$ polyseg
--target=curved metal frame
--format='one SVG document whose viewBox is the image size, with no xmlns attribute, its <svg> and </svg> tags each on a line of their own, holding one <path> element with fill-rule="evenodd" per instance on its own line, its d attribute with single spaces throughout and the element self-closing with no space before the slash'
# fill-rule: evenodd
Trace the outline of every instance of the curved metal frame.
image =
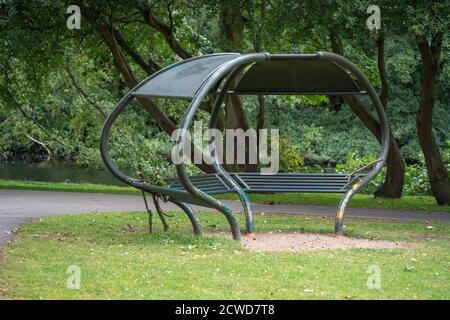
<svg viewBox="0 0 450 320">
<path fill-rule="evenodd" d="M 252 54 L 241 56 L 222 65 L 204 82 L 202 86 L 195 95 L 190 105 L 180 126 L 176 140 L 176 143 L 184 147 L 184 142 L 187 137 L 188 130 L 194 118 L 196 112 L 200 106 L 203 100 L 219 81 L 230 72 L 241 65 L 265 60 L 270 55 L 263 53 L 255 53 L 257 54 Z M 233 237 L 236 240 L 240 240 L 240 231 L 236 220 L 230 208 L 225 204 L 195 187 L 190 180 L 185 170 L 185 165 L 183 162 L 176 165 L 177 173 L 180 181 L 188 192 L 209 204 L 224 214 L 229 222 Z M 225 180 L 231 185 L 231 180 L 224 176 Z M 242 189 L 241 193 L 245 193 Z M 218 174 L 221 174 L 219 170 Z"/>
<path fill-rule="evenodd" d="M 390 131 L 385 111 L 381 102 L 375 90 L 369 80 L 364 75 L 359 68 L 347 59 L 337 54 L 325 52 L 319 52 L 318 55 L 322 58 L 337 62 L 341 65 L 345 67 L 354 74 L 366 89 L 369 96 L 373 103 L 381 124 L 381 152 L 378 159 L 381 160 L 376 163 L 373 169 L 367 173 L 361 181 L 353 186 L 344 196 L 340 202 L 335 219 L 335 234 L 337 237 L 343 234 L 343 218 L 345 211 L 348 202 L 354 194 L 370 182 L 382 169 L 387 159 L 389 148 L 389 141 Z"/>
<path fill-rule="evenodd" d="M 389 128 L 386 115 L 383 107 L 374 88 L 361 71 L 351 62 L 347 59 L 337 54 L 325 52 L 320 52 L 315 56 L 319 59 L 328 60 L 337 63 L 339 66 L 344 67 L 349 71 L 354 74 L 365 88 L 375 107 L 381 123 L 381 153 L 379 157 L 380 161 L 378 161 L 373 169 L 360 181 L 356 184 L 345 194 L 340 203 L 337 212 L 335 220 L 335 233 L 337 237 L 343 234 L 343 218 L 347 204 L 353 195 L 362 188 L 376 176 L 382 169 L 386 161 L 389 149 Z M 235 188 L 240 197 L 246 216 L 247 232 L 254 232 L 252 213 L 247 195 L 234 181 L 219 163 L 217 154 L 214 154 L 213 157 L 215 170 L 230 184 Z M 242 64 L 241 68 L 236 68 L 234 72 L 230 74 L 219 93 L 214 105 L 211 117 L 210 128 L 216 128 L 217 124 L 218 115 L 225 96 L 229 88 L 240 72 L 246 65 Z M 306 58 L 312 58 L 309 54 Z"/>
<path fill-rule="evenodd" d="M 132 91 L 123 98 L 119 102 L 107 118 L 103 126 L 100 139 L 100 152 L 102 159 L 109 171 L 121 181 L 139 189 L 141 189 L 153 194 L 167 194 L 167 188 L 147 184 L 140 180 L 128 176 L 119 170 L 113 163 L 109 155 L 108 146 L 108 138 L 111 127 L 114 122 L 134 98 L 130 95 Z M 202 231 L 201 225 L 192 208 L 187 204 L 171 199 L 170 202 L 172 202 L 181 208 L 188 216 L 192 224 L 193 230 L 196 235 L 201 235 Z"/>
<path fill-rule="evenodd" d="M 192 225 L 194 234 L 198 236 L 202 236 L 202 229 L 201 224 L 195 213 L 195 212 L 192 207 L 188 204 L 181 202 L 176 201 L 174 200 L 170 200 L 170 202 L 174 203 L 186 213 Z"/>
<path fill-rule="evenodd" d="M 238 194 L 243 207 L 246 220 L 246 230 L 249 237 L 254 233 L 253 215 L 249 199 L 245 191 L 238 185 L 227 171 L 223 167 L 220 163 L 219 155 L 216 151 L 213 155 L 212 150 L 209 150 L 213 163 L 214 169 L 223 180 Z M 210 124 L 209 129 L 216 129 L 221 106 L 227 93 L 233 82 L 242 70 L 247 66 L 254 62 L 250 62 L 235 68 L 229 75 L 225 81 L 222 88 L 216 98 L 211 114 Z M 213 142 L 217 147 L 217 140 Z M 211 142 L 207 146 L 211 146 Z"/>
<path fill-rule="evenodd" d="M 338 237 L 343 231 L 343 218 L 346 206 L 351 197 L 377 175 L 383 169 L 389 150 L 389 128 L 386 115 L 383 107 L 374 88 L 361 71 L 349 60 L 337 54 L 326 52 L 320 52 L 316 54 L 271 55 L 267 53 L 259 53 L 242 55 L 221 65 L 207 77 L 195 94 L 179 128 L 176 143 L 184 146 L 189 128 L 202 101 L 223 78 L 227 77 L 216 98 L 211 115 L 210 128 L 216 128 L 218 116 L 225 97 L 234 80 L 246 66 L 263 60 L 274 59 L 298 58 L 305 59 L 321 59 L 333 62 L 351 72 L 365 88 L 374 105 L 381 124 L 381 151 L 379 159 L 372 170 L 346 193 L 340 202 L 336 216 L 335 227 L 335 233 Z M 112 162 L 108 153 L 108 135 L 112 124 L 133 98 L 132 92 L 159 74 L 158 72 L 145 80 L 130 92 L 120 101 L 106 120 L 101 135 L 100 149 L 102 158 L 109 170 L 122 181 L 135 187 L 152 193 L 161 194 L 178 194 L 184 192 L 162 187 L 149 185 L 139 180 L 129 177 L 117 169 Z M 233 235 L 233 239 L 240 240 L 240 231 L 236 220 L 230 208 L 220 201 L 202 191 L 193 185 L 186 173 L 184 162 L 176 165 L 177 174 L 181 183 L 188 192 L 205 203 L 223 213 L 227 219 Z M 244 209 L 246 220 L 246 230 L 251 234 L 254 230 L 252 212 L 249 200 L 245 191 L 238 185 L 227 171 L 221 165 L 217 153 L 211 154 L 215 171 L 239 196 Z M 194 230 L 197 234 L 201 233 L 201 227 L 192 209 L 187 204 L 169 199 L 187 213 L 193 225 Z M 177 64 L 186 63 L 182 61 Z"/>
</svg>

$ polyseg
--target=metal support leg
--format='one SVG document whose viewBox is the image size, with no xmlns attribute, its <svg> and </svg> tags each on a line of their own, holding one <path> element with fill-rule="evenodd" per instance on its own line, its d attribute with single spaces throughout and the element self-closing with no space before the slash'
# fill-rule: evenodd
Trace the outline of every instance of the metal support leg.
<svg viewBox="0 0 450 320">
<path fill-rule="evenodd" d="M 354 184 L 350 190 L 345 194 L 340 203 L 336 214 L 335 221 L 335 234 L 336 238 L 338 238 L 343 235 L 343 219 L 346 207 L 348 203 L 348 202 L 351 198 L 356 192 L 358 190 L 362 183 L 362 181 L 358 181 L 360 182 Z"/>
<path fill-rule="evenodd" d="M 346 198 L 342 199 L 337 211 L 335 219 L 335 237 L 338 238 L 343 235 L 343 218 L 345 211 L 346 205 L 348 200 L 343 200 Z"/>
<path fill-rule="evenodd" d="M 250 202 L 246 193 L 244 192 L 238 192 L 243 208 L 246 221 L 246 230 L 247 234 L 249 237 L 253 237 L 255 232 L 253 220 L 253 213 L 251 207 Z"/>
<path fill-rule="evenodd" d="M 215 170 L 224 182 L 237 193 L 242 204 L 246 222 L 246 232 L 249 237 L 254 237 L 254 232 L 253 215 L 249 199 L 246 193 L 239 184 L 234 181 L 232 177 L 223 167 L 219 158 L 217 150 L 210 150 L 212 161 L 213 159 L 213 165 Z M 220 93 L 217 95 L 211 115 L 210 124 L 210 129 L 217 129 L 217 124 L 220 111 L 226 94 L 232 85 L 235 79 L 241 72 L 247 64 L 245 64 L 233 70 L 226 80 Z M 211 136 L 209 145 L 210 147 L 213 143 L 217 146 L 217 142 L 215 136 L 213 141 Z"/>
<path fill-rule="evenodd" d="M 220 210 L 226 217 L 230 226 L 232 234 L 233 239 L 237 241 L 239 241 L 241 240 L 241 236 L 239 227 L 235 217 L 233 213 L 229 207 L 225 205 L 223 205 L 222 208 L 222 210 Z"/>
<path fill-rule="evenodd" d="M 193 228 L 193 231 L 195 235 L 200 236 L 202 235 L 202 229 L 201 224 L 195 213 L 195 212 L 191 206 L 185 203 L 176 201 L 175 200 L 171 200 L 169 201 L 175 204 L 183 210 L 187 215 L 188 216 Z"/>
<path fill-rule="evenodd" d="M 209 202 L 212 204 L 214 208 L 224 214 L 229 224 L 232 234 L 232 238 L 237 241 L 240 241 L 241 239 L 240 229 L 236 219 L 231 209 L 226 205 L 217 199 L 209 196 Z M 199 190 L 194 190 L 195 193 Z M 198 197 L 202 198 L 201 195 Z"/>
</svg>

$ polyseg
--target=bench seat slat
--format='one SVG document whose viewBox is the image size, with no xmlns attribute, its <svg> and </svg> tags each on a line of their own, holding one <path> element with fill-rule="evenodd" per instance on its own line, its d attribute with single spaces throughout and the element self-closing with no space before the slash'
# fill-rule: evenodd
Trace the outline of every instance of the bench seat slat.
<svg viewBox="0 0 450 320">
<path fill-rule="evenodd" d="M 272 175 L 264 175 L 257 173 L 229 173 L 238 185 L 247 192 L 252 193 L 295 192 L 346 192 L 353 184 L 357 179 L 364 176 L 363 174 L 355 174 L 349 177 L 348 175 L 336 173 L 280 173 Z M 192 184 L 197 188 L 209 194 L 223 193 L 233 191 L 230 187 L 225 184 L 218 174 L 210 173 L 211 174 L 198 175 L 189 177 Z M 164 180 L 169 184 L 171 189 L 178 190 L 186 190 L 178 178 L 169 178 Z"/>
</svg>

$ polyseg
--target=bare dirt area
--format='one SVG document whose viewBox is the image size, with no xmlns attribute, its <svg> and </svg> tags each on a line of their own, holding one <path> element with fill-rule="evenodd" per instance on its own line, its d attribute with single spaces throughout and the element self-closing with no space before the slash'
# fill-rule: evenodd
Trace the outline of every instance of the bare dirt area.
<svg viewBox="0 0 450 320">
<path fill-rule="evenodd" d="M 342 236 L 337 239 L 334 235 L 316 234 L 309 234 L 293 232 L 292 233 L 280 232 L 271 232 L 267 233 L 257 233 L 254 237 L 242 234 L 241 245 L 245 248 L 251 251 L 262 252 L 295 252 L 325 250 L 368 249 L 395 249 L 410 248 L 412 244 L 399 241 L 391 241 L 376 239 L 371 239 L 353 238 Z M 122 232 L 129 232 L 148 233 L 148 228 L 136 227 L 128 225 L 120 230 Z M 226 232 L 206 232 L 202 236 L 212 237 L 216 236 L 230 238 L 230 234 Z"/>
<path fill-rule="evenodd" d="M 319 250 L 354 249 L 391 249 L 406 248 L 410 246 L 406 243 L 374 239 L 363 239 L 344 237 L 336 238 L 332 235 L 314 234 L 290 233 L 257 233 L 255 238 L 247 237 L 242 237 L 242 245 L 249 250 L 260 252 L 274 252 L 278 251 L 291 252 L 312 251 Z"/>
</svg>

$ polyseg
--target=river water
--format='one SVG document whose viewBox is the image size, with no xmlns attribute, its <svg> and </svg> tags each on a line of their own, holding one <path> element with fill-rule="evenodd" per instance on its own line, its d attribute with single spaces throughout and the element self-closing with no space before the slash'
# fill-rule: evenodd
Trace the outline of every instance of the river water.
<svg viewBox="0 0 450 320">
<path fill-rule="evenodd" d="M 60 161 L 41 162 L 15 161 L 13 162 L 0 162 L 0 179 L 21 180 L 56 182 L 84 182 L 97 184 L 116 185 L 124 186 L 125 185 L 111 175 L 108 171 L 84 168 L 74 165 L 73 163 Z"/>
</svg>

